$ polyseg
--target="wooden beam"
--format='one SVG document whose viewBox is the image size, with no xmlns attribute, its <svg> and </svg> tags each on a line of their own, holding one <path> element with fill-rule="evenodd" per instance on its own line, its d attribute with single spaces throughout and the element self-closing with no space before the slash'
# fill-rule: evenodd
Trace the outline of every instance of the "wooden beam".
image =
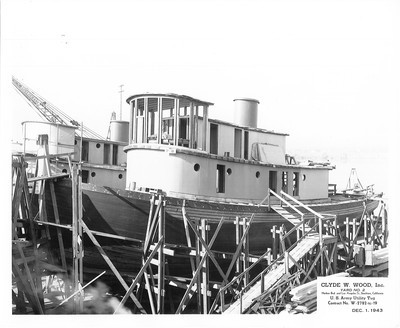
<svg viewBox="0 0 400 328">
<path fill-rule="evenodd" d="M 83 220 L 81 220 L 81 223 L 84 230 L 98 250 L 118 280 L 125 289 L 127 291 L 131 290 L 130 289 L 112 262 L 102 248 Z M 130 292 L 129 295 L 137 307 L 139 308 L 140 312 L 146 314 L 146 312 L 136 297 Z"/>
<path fill-rule="evenodd" d="M 164 241 L 164 237 L 157 242 L 157 243 L 142 267 L 138 273 L 136 277 L 129 288 L 126 288 L 126 293 L 116 309 L 115 308 L 114 314 L 118 311 L 120 307 L 124 305 L 129 296 L 137 301 L 135 301 L 135 303 L 143 312 L 141 313 L 146 313 L 139 302 L 137 300 L 132 293 L 132 292 L 134 288 L 137 284 L 147 268 L 150 264 L 151 261 Z M 124 284 L 126 285 L 125 281 Z"/>
</svg>

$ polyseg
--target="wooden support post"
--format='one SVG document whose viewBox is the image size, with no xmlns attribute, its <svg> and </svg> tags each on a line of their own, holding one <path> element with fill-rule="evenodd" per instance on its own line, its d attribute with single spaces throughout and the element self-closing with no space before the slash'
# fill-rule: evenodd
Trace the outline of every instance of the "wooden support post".
<svg viewBox="0 0 400 328">
<path fill-rule="evenodd" d="M 160 200 L 161 204 L 161 208 L 159 212 L 159 223 L 158 230 L 159 240 L 162 240 L 161 246 L 159 247 L 158 254 L 158 291 L 157 314 L 164 314 L 164 308 L 165 286 L 165 258 L 164 254 L 165 234 L 165 202 L 161 196 Z"/>
<path fill-rule="evenodd" d="M 200 314 L 202 310 L 202 306 L 201 285 L 201 276 L 202 275 L 198 274 L 196 280 L 196 285 L 197 295 L 196 293 L 197 299 L 197 313 Z M 195 240 L 196 251 L 196 255 L 195 259 L 196 271 L 197 269 L 201 270 L 200 266 L 201 256 L 201 248 L 202 248 L 198 237 Z M 201 229 L 198 218 L 194 221 L 196 222 L 196 226 L 195 228 L 198 233 L 200 229 Z"/>
<path fill-rule="evenodd" d="M 235 226 L 235 234 L 236 240 L 235 238 L 236 244 L 236 249 L 238 246 L 240 241 L 241 231 L 240 226 L 239 217 L 236 217 L 234 222 Z M 236 273 L 239 274 L 242 272 L 241 269 L 241 265 L 240 258 L 238 258 L 236 262 Z"/>
<path fill-rule="evenodd" d="M 388 224 L 387 219 L 387 213 L 386 204 L 382 203 L 383 208 L 382 217 L 381 215 L 382 225 L 383 243 L 383 247 L 386 247 L 387 245 L 388 232 L 387 228 Z"/>
<path fill-rule="evenodd" d="M 72 215 L 73 213 L 72 222 L 72 242 L 73 264 L 72 276 L 73 286 L 73 292 L 76 293 L 81 289 L 82 283 L 81 277 L 82 275 L 81 259 L 82 255 L 82 237 L 80 233 L 81 230 L 79 226 L 80 224 L 79 220 L 81 219 L 80 212 L 80 203 L 79 198 L 81 197 L 80 193 L 81 191 L 79 187 L 78 178 L 78 170 L 77 166 L 74 166 L 72 172 Z M 81 293 L 77 293 L 74 299 L 74 309 L 75 313 L 82 312 L 83 301 Z"/>
<path fill-rule="evenodd" d="M 176 311 L 176 314 L 180 314 L 188 303 L 190 301 L 192 293 L 192 288 L 196 282 L 197 276 L 200 272 L 201 269 L 204 262 L 210 254 L 209 254 L 207 248 L 206 250 L 205 248 L 206 252 L 200 262 L 200 265 L 193 274 L 193 278 L 188 286 L 186 291 Z M 209 248 L 211 248 L 214 243 L 219 232 L 223 224 L 224 220 L 222 217 L 218 225 L 210 242 L 209 243 Z M 185 210 L 184 206 L 182 209 L 183 216 L 184 214 L 184 219 L 186 219 Z M 213 309 L 215 304 L 216 304 L 216 301 L 214 301 L 212 308 L 211 306 L 211 310 Z"/>
<path fill-rule="evenodd" d="M 56 229 L 58 238 L 58 242 L 59 246 L 62 267 L 65 271 L 66 275 L 67 273 L 67 267 L 65 253 L 63 239 L 62 235 L 61 228 L 57 227 Z M 55 223 L 60 224 L 58 208 L 58 206 L 55 194 L 54 185 L 54 183 L 51 179 L 50 184 L 50 188 L 52 201 L 53 209 L 54 213 Z"/>
<path fill-rule="evenodd" d="M 248 269 L 249 265 L 249 234 L 247 233 L 248 234 L 244 236 L 243 247 L 243 269 L 246 273 L 245 272 L 244 281 L 246 287 L 250 282 Z M 243 235 L 245 231 L 248 231 L 247 227 L 249 226 L 249 221 L 248 223 L 247 218 L 243 218 L 242 221 L 242 225 Z"/>
<path fill-rule="evenodd" d="M 276 245 L 277 241 L 276 234 L 276 226 L 275 224 L 272 228 L 271 233 L 272 231 L 272 254 L 273 260 L 276 260 L 277 256 L 277 249 Z"/>
<path fill-rule="evenodd" d="M 202 256 L 203 256 L 207 257 L 202 266 L 202 291 L 203 301 L 202 299 L 203 305 L 203 314 L 207 314 L 209 309 L 210 302 L 209 287 L 209 266 L 207 254 L 206 250 L 204 246 L 202 246 Z M 208 233 L 209 227 L 207 223 L 207 220 L 203 219 L 201 221 L 201 234 L 204 241 L 208 244 Z"/>
<path fill-rule="evenodd" d="M 357 221 L 355 217 L 352 221 L 352 237 L 351 239 L 355 242 L 356 242 L 357 234 Z"/>
<path fill-rule="evenodd" d="M 280 228 L 279 233 L 279 241 L 280 239 L 279 247 L 280 245 L 279 250 L 279 254 L 281 254 L 286 251 L 285 243 L 285 239 L 284 241 L 283 237 L 285 233 L 284 230 L 284 226 L 283 224 Z"/>
<path fill-rule="evenodd" d="M 192 246 L 191 240 L 190 238 L 189 227 L 186 220 L 185 219 L 183 220 L 184 226 L 186 239 L 188 247 L 191 248 Z M 192 271 L 193 277 L 194 275 L 195 270 L 196 272 L 194 260 L 191 256 L 190 258 L 190 263 Z M 184 212 L 185 204 L 185 200 L 183 200 L 182 211 L 183 212 Z"/>
<path fill-rule="evenodd" d="M 289 254 L 286 250 L 284 253 L 285 272 L 285 274 L 289 274 L 289 267 L 290 269 L 289 262 Z"/>
</svg>

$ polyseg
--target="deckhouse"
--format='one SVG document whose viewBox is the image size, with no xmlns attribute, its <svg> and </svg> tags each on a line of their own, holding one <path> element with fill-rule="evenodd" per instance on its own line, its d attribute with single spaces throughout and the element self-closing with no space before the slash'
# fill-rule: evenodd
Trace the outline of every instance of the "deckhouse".
<svg viewBox="0 0 400 328">
<path fill-rule="evenodd" d="M 48 151 L 51 155 L 66 153 L 70 153 L 72 162 L 81 162 L 82 166 L 82 182 L 87 183 L 124 189 L 126 182 L 126 154 L 123 149 L 127 145 L 128 125 L 126 121 L 110 121 L 110 135 L 108 140 L 83 137 L 77 136 L 75 127 L 49 122 L 26 121 L 22 123 L 23 142 L 22 147 L 22 152 L 26 154 L 36 154 L 43 155 L 43 151 L 37 143 L 39 135 L 47 135 L 46 142 L 48 146 Z M 60 158 L 52 169 L 65 173 L 69 173 L 69 166 L 65 159 Z"/>
<path fill-rule="evenodd" d="M 297 165 L 293 158 L 286 155 L 286 134 L 257 128 L 258 100 L 246 98 L 235 99 L 235 118 L 233 123 L 208 118 L 211 103 L 183 95 L 150 93 L 130 96 L 127 101 L 130 106 L 129 145 L 124 149 L 127 153 L 127 172 L 126 189 L 132 190 L 147 191 L 154 189 L 164 191 L 167 195 L 184 198 L 234 202 L 257 203 L 266 196 L 268 188 L 278 191 L 283 190 L 301 200 L 328 198 L 328 174 L 331 166 L 307 166 Z"/>
</svg>

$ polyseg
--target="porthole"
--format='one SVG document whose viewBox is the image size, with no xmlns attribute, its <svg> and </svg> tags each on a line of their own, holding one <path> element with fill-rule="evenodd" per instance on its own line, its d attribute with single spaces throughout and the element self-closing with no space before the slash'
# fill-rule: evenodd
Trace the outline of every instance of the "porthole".
<svg viewBox="0 0 400 328">
<path fill-rule="evenodd" d="M 258 170 L 256 173 L 256 178 L 259 178 L 260 176 L 260 172 Z"/>
<path fill-rule="evenodd" d="M 200 170 L 200 166 L 197 162 L 194 166 L 194 169 L 196 172 Z"/>
<path fill-rule="evenodd" d="M 77 140 L 76 141 L 75 139 L 74 144 L 77 145 Z"/>
<path fill-rule="evenodd" d="M 63 173 L 67 173 L 67 169 L 63 169 L 62 172 Z"/>
<path fill-rule="evenodd" d="M 227 174 L 230 175 L 232 174 L 232 169 L 230 168 L 227 169 Z"/>
<path fill-rule="evenodd" d="M 306 179 L 306 175 L 304 173 L 302 176 L 302 180 L 305 181 Z"/>
<path fill-rule="evenodd" d="M 123 177 L 122 173 L 121 175 L 120 173 L 118 176 L 119 179 L 122 179 Z"/>
<path fill-rule="evenodd" d="M 96 148 L 100 148 L 100 144 L 98 142 L 96 145 Z"/>
<path fill-rule="evenodd" d="M 93 171 L 91 174 L 91 177 L 95 177 L 96 175 L 95 171 L 94 173 Z"/>
</svg>

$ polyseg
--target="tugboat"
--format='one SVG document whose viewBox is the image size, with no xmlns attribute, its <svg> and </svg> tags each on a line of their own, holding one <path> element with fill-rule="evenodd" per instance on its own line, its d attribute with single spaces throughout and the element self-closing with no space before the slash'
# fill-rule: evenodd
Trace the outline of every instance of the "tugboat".
<svg viewBox="0 0 400 328">
<path fill-rule="evenodd" d="M 224 223 L 213 245 L 213 250 L 233 253 L 235 244 L 235 221 L 237 217 L 254 216 L 249 232 L 251 242 L 249 248 L 251 254 L 263 254 L 272 242 L 269 231 L 274 226 L 285 225 L 290 229 L 293 225 L 268 206 L 280 201 L 274 196 L 269 196 L 269 205 L 265 201 L 270 189 L 274 192 L 283 191 L 294 199 L 303 203 L 316 212 L 335 216 L 339 225 L 347 218 L 360 217 L 364 211 L 371 212 L 378 206 L 380 200 L 372 195 L 329 193 L 329 173 L 334 167 L 327 163 L 307 165 L 298 164 L 294 158 L 286 154 L 286 139 L 288 134 L 257 128 L 258 99 L 240 98 L 234 100 L 235 120 L 231 123 L 209 118 L 209 110 L 213 103 L 183 95 L 154 93 L 131 95 L 126 101 L 130 106 L 130 116 L 128 136 L 128 145 L 123 149 L 126 153 L 126 188 L 118 188 L 105 184 L 82 183 L 83 220 L 91 230 L 143 241 L 146 235 L 151 199 L 155 193 L 163 196 L 165 207 L 166 227 L 165 237 L 167 243 L 178 245 L 187 244 L 183 221 L 184 214 L 193 219 L 207 219 L 210 223 L 218 223 L 223 216 Z M 71 181 L 67 179 L 55 182 L 55 191 L 61 223 L 70 224 L 72 215 Z M 130 262 L 137 271 L 141 264 L 141 253 L 130 255 Z M 53 212 L 51 205 L 46 211 L 50 219 Z M 102 147 L 92 150 L 100 151 Z M 97 172 L 94 167 L 92 174 Z"/>
</svg>

